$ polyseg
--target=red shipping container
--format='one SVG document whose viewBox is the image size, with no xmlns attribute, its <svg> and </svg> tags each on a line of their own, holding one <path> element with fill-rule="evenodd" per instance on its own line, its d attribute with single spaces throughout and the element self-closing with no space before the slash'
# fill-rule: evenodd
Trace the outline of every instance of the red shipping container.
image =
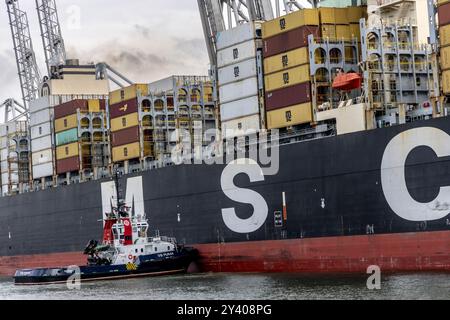
<svg viewBox="0 0 450 320">
<path fill-rule="evenodd" d="M 140 140 L 139 131 L 139 127 L 135 126 L 111 133 L 111 143 L 112 147 L 115 147 L 132 143 L 139 142 Z"/>
<path fill-rule="evenodd" d="M 77 113 L 77 109 L 79 109 L 86 112 L 88 111 L 88 100 L 76 99 L 78 100 L 73 100 L 66 103 L 61 104 L 54 107 L 55 119 L 59 119 Z"/>
<path fill-rule="evenodd" d="M 125 115 L 138 112 L 138 103 L 136 98 L 129 100 L 118 103 L 110 106 L 109 108 L 110 118 L 112 119 L 124 116 Z"/>
<path fill-rule="evenodd" d="M 280 34 L 264 40 L 263 46 L 264 54 L 265 58 L 296 49 L 308 46 L 308 37 L 311 33 L 316 38 L 320 38 L 320 31 L 319 27 L 315 26 L 302 26 L 302 27 Z"/>
<path fill-rule="evenodd" d="M 73 157 L 61 160 L 58 160 L 56 164 L 56 168 L 57 174 L 63 174 L 69 172 L 75 171 L 79 171 L 80 169 L 80 163 L 79 158 L 80 157 L 77 156 Z"/>
<path fill-rule="evenodd" d="M 267 111 L 275 110 L 294 105 L 306 103 L 311 101 L 311 83 L 309 82 L 299 84 L 295 85 L 289 87 L 276 90 L 270 92 L 266 92 L 266 102 L 265 106 Z"/>
<path fill-rule="evenodd" d="M 444 26 L 450 24 L 450 2 L 448 3 L 447 3 L 438 7 L 438 12 L 439 26 Z"/>
</svg>

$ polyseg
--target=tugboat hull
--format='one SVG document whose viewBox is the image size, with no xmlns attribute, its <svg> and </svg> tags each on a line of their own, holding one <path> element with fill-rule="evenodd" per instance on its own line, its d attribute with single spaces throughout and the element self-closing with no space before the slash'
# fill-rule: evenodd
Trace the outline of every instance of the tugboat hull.
<svg viewBox="0 0 450 320">
<path fill-rule="evenodd" d="M 14 279 L 16 285 L 39 285 L 60 284 L 78 280 L 82 282 L 92 281 L 111 280 L 139 277 L 147 277 L 186 273 L 190 264 L 195 260 L 196 250 L 183 252 L 170 255 L 158 254 L 140 257 L 135 262 L 121 265 L 83 266 L 72 268 L 47 268 L 25 269 L 16 271 Z"/>
</svg>

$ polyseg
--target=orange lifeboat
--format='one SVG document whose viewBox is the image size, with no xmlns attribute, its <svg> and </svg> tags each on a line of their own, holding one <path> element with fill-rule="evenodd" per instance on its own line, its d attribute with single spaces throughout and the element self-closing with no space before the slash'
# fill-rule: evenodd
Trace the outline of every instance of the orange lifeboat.
<svg viewBox="0 0 450 320">
<path fill-rule="evenodd" d="M 333 89 L 344 91 L 349 91 L 357 89 L 360 89 L 362 85 L 362 76 L 356 73 L 349 73 L 339 72 L 333 82 L 333 86 L 332 84 Z"/>
</svg>

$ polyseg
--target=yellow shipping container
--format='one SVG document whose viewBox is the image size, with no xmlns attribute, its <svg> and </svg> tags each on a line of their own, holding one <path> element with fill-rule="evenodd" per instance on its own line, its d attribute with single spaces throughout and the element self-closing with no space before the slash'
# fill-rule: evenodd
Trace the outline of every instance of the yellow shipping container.
<svg viewBox="0 0 450 320">
<path fill-rule="evenodd" d="M 323 25 L 321 26 L 321 30 L 322 38 L 325 39 L 327 38 L 332 39 L 336 39 L 336 26 L 334 25 Z"/>
<path fill-rule="evenodd" d="M 55 133 L 57 133 L 74 128 L 78 128 L 78 121 L 77 114 L 72 114 L 74 115 L 66 116 L 66 117 L 55 120 Z"/>
<path fill-rule="evenodd" d="M 320 23 L 319 18 L 319 14 L 317 9 L 302 9 L 276 19 L 263 23 L 262 28 L 263 38 L 265 39 L 288 31 L 293 30 L 302 26 L 309 25 L 318 26 Z"/>
<path fill-rule="evenodd" d="M 336 38 L 339 39 L 343 39 L 347 40 L 352 38 L 352 35 L 350 29 L 350 25 L 336 25 Z"/>
<path fill-rule="evenodd" d="M 78 142 L 74 142 L 76 143 L 73 143 L 57 147 L 56 152 L 56 156 L 57 160 L 62 160 L 68 158 L 74 157 L 79 155 L 79 146 Z"/>
<path fill-rule="evenodd" d="M 338 24 L 348 24 L 349 22 L 348 16 L 348 12 L 347 8 L 335 8 L 335 14 L 334 12 L 335 18 L 335 23 Z"/>
<path fill-rule="evenodd" d="M 322 24 L 336 24 L 336 20 L 335 13 L 336 12 L 335 8 L 321 7 L 323 8 L 319 8 L 320 22 Z"/>
<path fill-rule="evenodd" d="M 137 94 L 146 95 L 148 92 L 148 85 L 146 84 L 135 84 L 128 87 L 120 89 L 114 91 L 109 94 L 110 105 L 133 99 L 134 99 L 139 95 Z"/>
<path fill-rule="evenodd" d="M 133 113 L 124 116 L 112 119 L 111 120 L 111 131 L 114 132 L 131 127 L 139 126 L 138 113 Z"/>
<path fill-rule="evenodd" d="M 140 158 L 140 142 L 130 144 L 117 147 L 113 148 L 112 151 L 113 162 L 119 162 L 132 159 L 139 158 Z"/>
<path fill-rule="evenodd" d="M 442 48 L 441 47 L 440 54 L 440 62 L 441 68 L 442 70 L 446 70 L 450 69 L 450 46 Z"/>
<path fill-rule="evenodd" d="M 443 5 L 449 2 L 450 2 L 450 0 L 437 0 L 437 4 L 438 6 Z"/>
<path fill-rule="evenodd" d="M 450 45 L 450 25 L 445 25 L 447 26 L 440 27 L 439 30 L 440 42 L 441 46 L 446 46 Z"/>
<path fill-rule="evenodd" d="M 347 10 L 347 14 L 348 22 L 346 23 L 351 23 L 351 24 L 355 23 L 359 24 L 359 20 L 366 17 L 367 8 L 365 7 L 348 7 Z"/>
<path fill-rule="evenodd" d="M 352 38 L 356 38 L 360 43 L 361 39 L 360 28 L 359 24 L 355 24 L 353 23 L 349 25 L 350 30 L 350 34 Z"/>
<path fill-rule="evenodd" d="M 309 64 L 296 67 L 283 71 L 271 74 L 265 77 L 265 87 L 266 91 L 271 91 L 310 81 L 310 68 Z"/>
<path fill-rule="evenodd" d="M 283 128 L 300 124 L 312 122 L 313 118 L 312 107 L 312 103 L 303 103 L 305 104 L 296 105 L 277 110 L 271 111 L 267 113 L 267 125 L 268 129 L 276 129 Z"/>
<path fill-rule="evenodd" d="M 443 72 L 442 73 L 442 83 L 443 91 L 444 95 L 450 95 L 450 70 L 448 70 Z"/>
<path fill-rule="evenodd" d="M 309 52 L 307 47 L 303 47 L 295 50 L 289 51 L 289 52 L 270 57 L 264 60 L 264 70 L 265 74 L 270 74 L 282 70 L 309 63 Z"/>
<path fill-rule="evenodd" d="M 89 100 L 88 101 L 88 108 L 89 112 L 93 113 L 97 113 L 100 112 L 100 101 L 96 99 L 91 99 Z"/>
</svg>

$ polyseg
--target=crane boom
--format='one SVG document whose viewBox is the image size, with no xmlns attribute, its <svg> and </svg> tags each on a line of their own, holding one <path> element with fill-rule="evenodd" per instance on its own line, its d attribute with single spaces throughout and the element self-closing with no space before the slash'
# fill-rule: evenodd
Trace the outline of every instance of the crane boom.
<svg viewBox="0 0 450 320">
<path fill-rule="evenodd" d="M 27 15 L 25 12 L 20 9 L 18 0 L 5 0 L 6 2 L 15 53 L 24 106 L 25 109 L 28 110 L 28 104 L 39 97 L 39 87 L 41 79 L 40 73 L 38 67 L 30 33 Z"/>
<path fill-rule="evenodd" d="M 58 16 L 58 13 L 55 0 L 36 0 L 36 4 L 38 15 L 44 51 L 48 74 L 50 78 L 59 78 L 58 71 L 58 66 L 65 64 L 66 58 L 66 53 L 64 41 L 62 34 Z"/>
</svg>

